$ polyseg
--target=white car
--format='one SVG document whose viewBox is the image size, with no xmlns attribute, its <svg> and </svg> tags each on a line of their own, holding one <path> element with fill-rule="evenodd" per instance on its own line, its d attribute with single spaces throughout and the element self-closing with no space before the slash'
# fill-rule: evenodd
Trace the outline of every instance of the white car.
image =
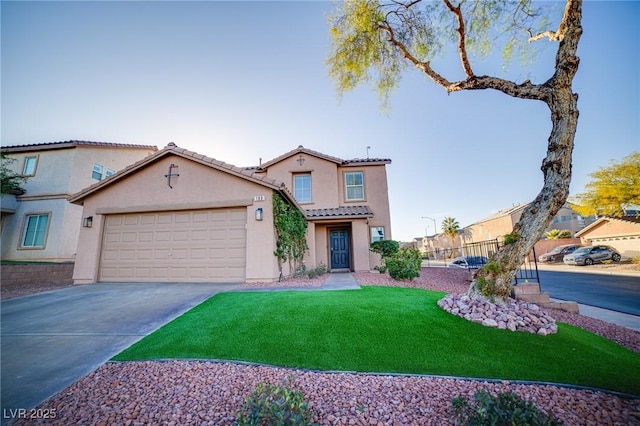
<svg viewBox="0 0 640 426">
<path fill-rule="evenodd" d="M 453 259 L 446 267 L 453 268 L 474 269 L 478 269 L 482 267 L 488 263 L 488 259 L 483 256 L 461 256 Z"/>
</svg>

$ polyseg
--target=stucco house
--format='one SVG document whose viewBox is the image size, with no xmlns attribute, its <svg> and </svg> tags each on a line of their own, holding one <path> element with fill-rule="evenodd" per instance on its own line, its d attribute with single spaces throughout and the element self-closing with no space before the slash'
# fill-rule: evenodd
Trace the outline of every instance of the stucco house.
<svg viewBox="0 0 640 426">
<path fill-rule="evenodd" d="M 505 235 L 510 233 L 515 225 L 520 219 L 524 210 L 529 205 L 527 204 L 520 204 L 498 212 L 492 215 L 464 228 L 464 232 L 463 239 L 465 243 L 485 241 L 495 239 L 501 240 Z M 571 209 L 568 205 L 564 205 L 558 211 L 545 231 L 547 232 L 553 229 L 564 230 L 570 230 L 573 236 L 578 231 L 595 221 L 595 217 L 589 217 L 585 218 L 579 215 Z"/>
<path fill-rule="evenodd" d="M 1 260 L 22 261 L 73 262 L 75 258 L 79 231 L 82 225 L 82 208 L 67 202 L 67 197 L 94 183 L 102 180 L 124 167 L 157 151 L 155 146 L 82 141 L 70 141 L 1 147 L 8 159 L 15 159 L 10 165 L 13 172 L 27 177 L 22 194 L 6 194 L 2 196 Z"/>
<path fill-rule="evenodd" d="M 332 270 L 370 270 L 379 260 L 369 250 L 369 243 L 374 239 L 390 238 L 390 220 L 385 166 L 390 160 L 373 159 L 359 160 L 343 160 L 301 147 L 263 164 L 243 169 L 170 144 L 153 155 L 129 166 L 107 179 L 82 190 L 69 198 L 71 203 L 83 206 L 83 218 L 90 219 L 91 226 L 81 228 L 74 274 L 74 283 L 145 281 L 164 282 L 252 282 L 277 280 L 281 272 L 274 254 L 276 243 L 272 205 L 275 194 L 304 213 L 308 221 L 307 241 L 310 248 L 305 260 L 309 268 L 324 263 Z"/>
<path fill-rule="evenodd" d="M 611 246 L 617 249 L 623 257 L 635 257 L 640 256 L 640 218 L 630 216 L 620 218 L 602 217 L 575 234 L 579 237 L 584 245 L 602 244 Z"/>
</svg>

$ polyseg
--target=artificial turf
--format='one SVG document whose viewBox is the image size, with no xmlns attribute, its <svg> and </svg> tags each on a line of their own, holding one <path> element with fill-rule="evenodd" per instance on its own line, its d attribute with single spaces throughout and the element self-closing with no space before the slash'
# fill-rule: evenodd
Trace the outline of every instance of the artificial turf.
<svg viewBox="0 0 640 426">
<path fill-rule="evenodd" d="M 597 335 L 567 324 L 558 323 L 558 334 L 544 336 L 485 327 L 444 312 L 435 304 L 445 293 L 415 289 L 388 287 L 364 287 L 360 290 L 221 293 L 204 302 L 114 357 L 115 361 L 164 359 L 209 359 L 245 361 L 305 369 L 393 373 L 406 373 L 549 382 L 593 387 L 640 395 L 640 355 Z"/>
</svg>

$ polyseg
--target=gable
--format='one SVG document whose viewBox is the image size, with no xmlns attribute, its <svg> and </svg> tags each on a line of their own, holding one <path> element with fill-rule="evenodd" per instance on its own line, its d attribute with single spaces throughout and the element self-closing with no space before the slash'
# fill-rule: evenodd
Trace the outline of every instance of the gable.
<svg viewBox="0 0 640 426">
<path fill-rule="evenodd" d="M 640 222 L 632 219 L 621 219 L 605 217 L 602 217 L 592 224 L 576 233 L 576 237 L 591 239 L 604 237 L 608 237 L 632 235 L 640 235 Z"/>
<path fill-rule="evenodd" d="M 177 198 L 209 199 L 216 193 L 224 194 L 226 199 L 237 196 L 241 192 L 244 196 L 248 188 L 264 188 L 280 192 L 285 198 L 297 206 L 293 198 L 286 190 L 284 184 L 274 179 L 268 178 L 197 153 L 180 148 L 170 143 L 167 147 L 153 155 L 131 165 L 108 178 L 69 197 L 70 202 L 82 205 L 85 199 L 103 194 L 110 196 L 122 192 L 121 198 L 132 202 L 143 200 L 150 201 L 150 197 L 156 197 L 159 203 L 175 203 Z M 176 191 L 170 192 L 168 176 L 171 163 L 178 167 L 170 172 L 179 176 L 172 176 Z M 127 194 L 120 189 L 127 187 Z M 164 198 L 155 194 L 164 194 Z"/>
</svg>

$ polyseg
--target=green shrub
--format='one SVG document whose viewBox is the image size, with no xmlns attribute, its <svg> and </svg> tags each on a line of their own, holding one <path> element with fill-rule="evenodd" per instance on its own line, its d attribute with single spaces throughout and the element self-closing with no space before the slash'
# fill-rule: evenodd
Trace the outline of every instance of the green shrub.
<svg viewBox="0 0 640 426">
<path fill-rule="evenodd" d="M 308 270 L 307 273 L 308 278 L 312 279 L 316 277 L 324 275 L 328 270 L 327 266 L 322 263 L 320 263 L 316 268 Z"/>
<path fill-rule="evenodd" d="M 279 425 L 283 426 L 288 425 L 313 425 L 312 420 L 313 414 L 304 398 L 302 391 L 296 390 L 291 387 L 293 379 L 290 376 L 280 387 L 270 383 L 259 383 L 253 393 L 246 398 L 241 411 L 236 414 L 236 420 L 235 425 Z"/>
<path fill-rule="evenodd" d="M 392 240 L 382 240 L 378 241 L 370 243 L 370 251 L 377 253 L 381 255 L 383 259 L 391 256 L 395 254 L 399 251 L 399 242 Z"/>
<path fill-rule="evenodd" d="M 456 424 L 475 426 L 493 425 L 497 426 L 526 425 L 536 426 L 541 425 L 562 425 L 561 421 L 545 413 L 529 401 L 525 401 L 512 392 L 500 393 L 496 396 L 484 390 L 480 389 L 474 394 L 473 403 L 470 404 L 466 398 L 462 396 L 457 397 L 452 400 L 452 407 L 456 416 Z"/>
<path fill-rule="evenodd" d="M 396 280 L 411 280 L 414 278 L 419 277 L 421 268 L 422 260 L 420 252 L 414 248 L 402 248 L 396 253 L 389 257 L 384 259 L 386 268 L 387 268 L 390 276 Z"/>
</svg>

